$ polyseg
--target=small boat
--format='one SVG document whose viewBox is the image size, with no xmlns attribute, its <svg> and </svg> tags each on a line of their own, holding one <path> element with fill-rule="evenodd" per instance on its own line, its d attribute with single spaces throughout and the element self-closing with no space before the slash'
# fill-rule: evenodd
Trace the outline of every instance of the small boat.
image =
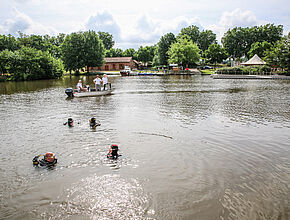
<svg viewBox="0 0 290 220">
<path fill-rule="evenodd" d="M 67 88 L 65 91 L 65 92 L 68 96 L 68 97 L 72 98 L 75 97 L 79 98 L 80 97 L 90 97 L 101 96 L 110 95 L 112 93 L 113 89 L 112 89 L 97 91 L 94 89 L 89 90 L 91 91 L 81 92 L 76 92 L 78 91 L 71 88 Z"/>
</svg>

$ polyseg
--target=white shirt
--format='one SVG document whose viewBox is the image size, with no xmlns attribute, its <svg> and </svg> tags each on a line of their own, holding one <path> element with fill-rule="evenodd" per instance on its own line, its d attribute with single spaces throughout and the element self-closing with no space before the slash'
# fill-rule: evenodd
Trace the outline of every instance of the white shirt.
<svg viewBox="0 0 290 220">
<path fill-rule="evenodd" d="M 82 83 L 78 83 L 76 87 L 78 88 L 76 89 L 81 89 L 82 87 Z"/>
<path fill-rule="evenodd" d="M 104 77 L 102 78 L 103 84 L 107 84 L 108 82 L 108 78 L 106 77 Z"/>
<path fill-rule="evenodd" d="M 93 80 L 96 85 L 100 85 L 101 83 L 101 79 L 100 78 L 96 78 Z"/>
</svg>

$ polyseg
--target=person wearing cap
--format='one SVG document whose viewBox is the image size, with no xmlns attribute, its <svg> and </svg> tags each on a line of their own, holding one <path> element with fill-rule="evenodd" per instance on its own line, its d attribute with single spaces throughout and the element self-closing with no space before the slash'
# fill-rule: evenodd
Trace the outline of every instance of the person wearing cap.
<svg viewBox="0 0 290 220">
<path fill-rule="evenodd" d="M 101 81 L 102 81 L 100 77 L 99 76 L 98 74 L 95 79 L 93 81 L 95 84 L 96 91 L 101 91 Z"/>
<path fill-rule="evenodd" d="M 114 144 L 112 144 L 109 149 L 109 153 L 107 154 L 107 158 L 112 159 L 117 159 L 120 155 L 118 153 L 118 145 Z"/>
</svg>

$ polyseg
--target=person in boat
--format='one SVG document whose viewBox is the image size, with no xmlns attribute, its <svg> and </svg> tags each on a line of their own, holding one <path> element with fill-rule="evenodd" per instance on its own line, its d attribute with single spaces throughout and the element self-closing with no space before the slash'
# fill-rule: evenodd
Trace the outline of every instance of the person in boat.
<svg viewBox="0 0 290 220">
<path fill-rule="evenodd" d="M 93 81 L 95 84 L 96 91 L 101 91 L 101 83 L 102 81 L 100 77 L 99 76 L 98 74 L 95 79 Z"/>
<path fill-rule="evenodd" d="M 89 121 L 90 125 L 91 128 L 95 129 L 96 127 L 101 125 L 101 124 L 96 122 L 96 118 L 92 117 Z"/>
<path fill-rule="evenodd" d="M 108 78 L 106 74 L 104 74 L 102 78 L 103 86 L 103 90 L 106 90 L 106 88 L 109 82 L 108 83 Z"/>
<path fill-rule="evenodd" d="M 86 90 L 87 89 L 82 86 L 82 81 L 80 80 L 79 79 L 77 86 L 76 85 L 77 89 L 78 93 L 79 92 L 83 91 L 84 93 Z"/>
<path fill-rule="evenodd" d="M 109 153 L 107 154 L 107 158 L 112 159 L 116 159 L 120 156 L 122 156 L 118 154 L 118 145 L 114 144 L 112 145 L 111 145 L 109 149 Z"/>
<path fill-rule="evenodd" d="M 38 166 L 38 165 L 40 166 L 44 166 L 49 167 L 54 166 L 57 162 L 57 160 L 54 153 L 48 152 L 47 153 L 40 155 L 34 157 L 33 160 L 33 165 Z"/>
<path fill-rule="evenodd" d="M 68 118 L 68 121 L 64 123 L 64 125 L 68 125 L 69 127 L 73 127 L 74 126 L 74 122 L 72 118 Z"/>
</svg>

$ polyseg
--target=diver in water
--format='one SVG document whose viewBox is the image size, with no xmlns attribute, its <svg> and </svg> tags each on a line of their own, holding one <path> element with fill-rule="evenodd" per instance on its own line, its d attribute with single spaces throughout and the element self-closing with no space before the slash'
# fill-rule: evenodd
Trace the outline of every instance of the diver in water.
<svg viewBox="0 0 290 220">
<path fill-rule="evenodd" d="M 54 153 L 48 152 L 45 154 L 39 155 L 34 157 L 33 160 L 33 165 L 38 166 L 38 165 L 43 166 L 49 167 L 54 166 L 57 162 L 57 160 Z M 43 157 L 43 158 L 40 157 L 44 156 Z"/>
<path fill-rule="evenodd" d="M 90 127 L 94 129 L 95 128 L 98 126 L 102 125 L 101 124 L 96 122 L 96 118 L 92 117 L 89 121 Z"/>
<path fill-rule="evenodd" d="M 107 158 L 112 159 L 116 159 L 120 156 L 122 156 L 118 154 L 118 145 L 114 144 L 112 145 L 111 145 L 109 149 L 109 153 L 107 154 Z"/>
<path fill-rule="evenodd" d="M 74 125 L 74 120 L 72 118 L 68 118 L 68 121 L 64 123 L 64 125 L 68 125 L 69 127 L 73 127 Z"/>
</svg>

